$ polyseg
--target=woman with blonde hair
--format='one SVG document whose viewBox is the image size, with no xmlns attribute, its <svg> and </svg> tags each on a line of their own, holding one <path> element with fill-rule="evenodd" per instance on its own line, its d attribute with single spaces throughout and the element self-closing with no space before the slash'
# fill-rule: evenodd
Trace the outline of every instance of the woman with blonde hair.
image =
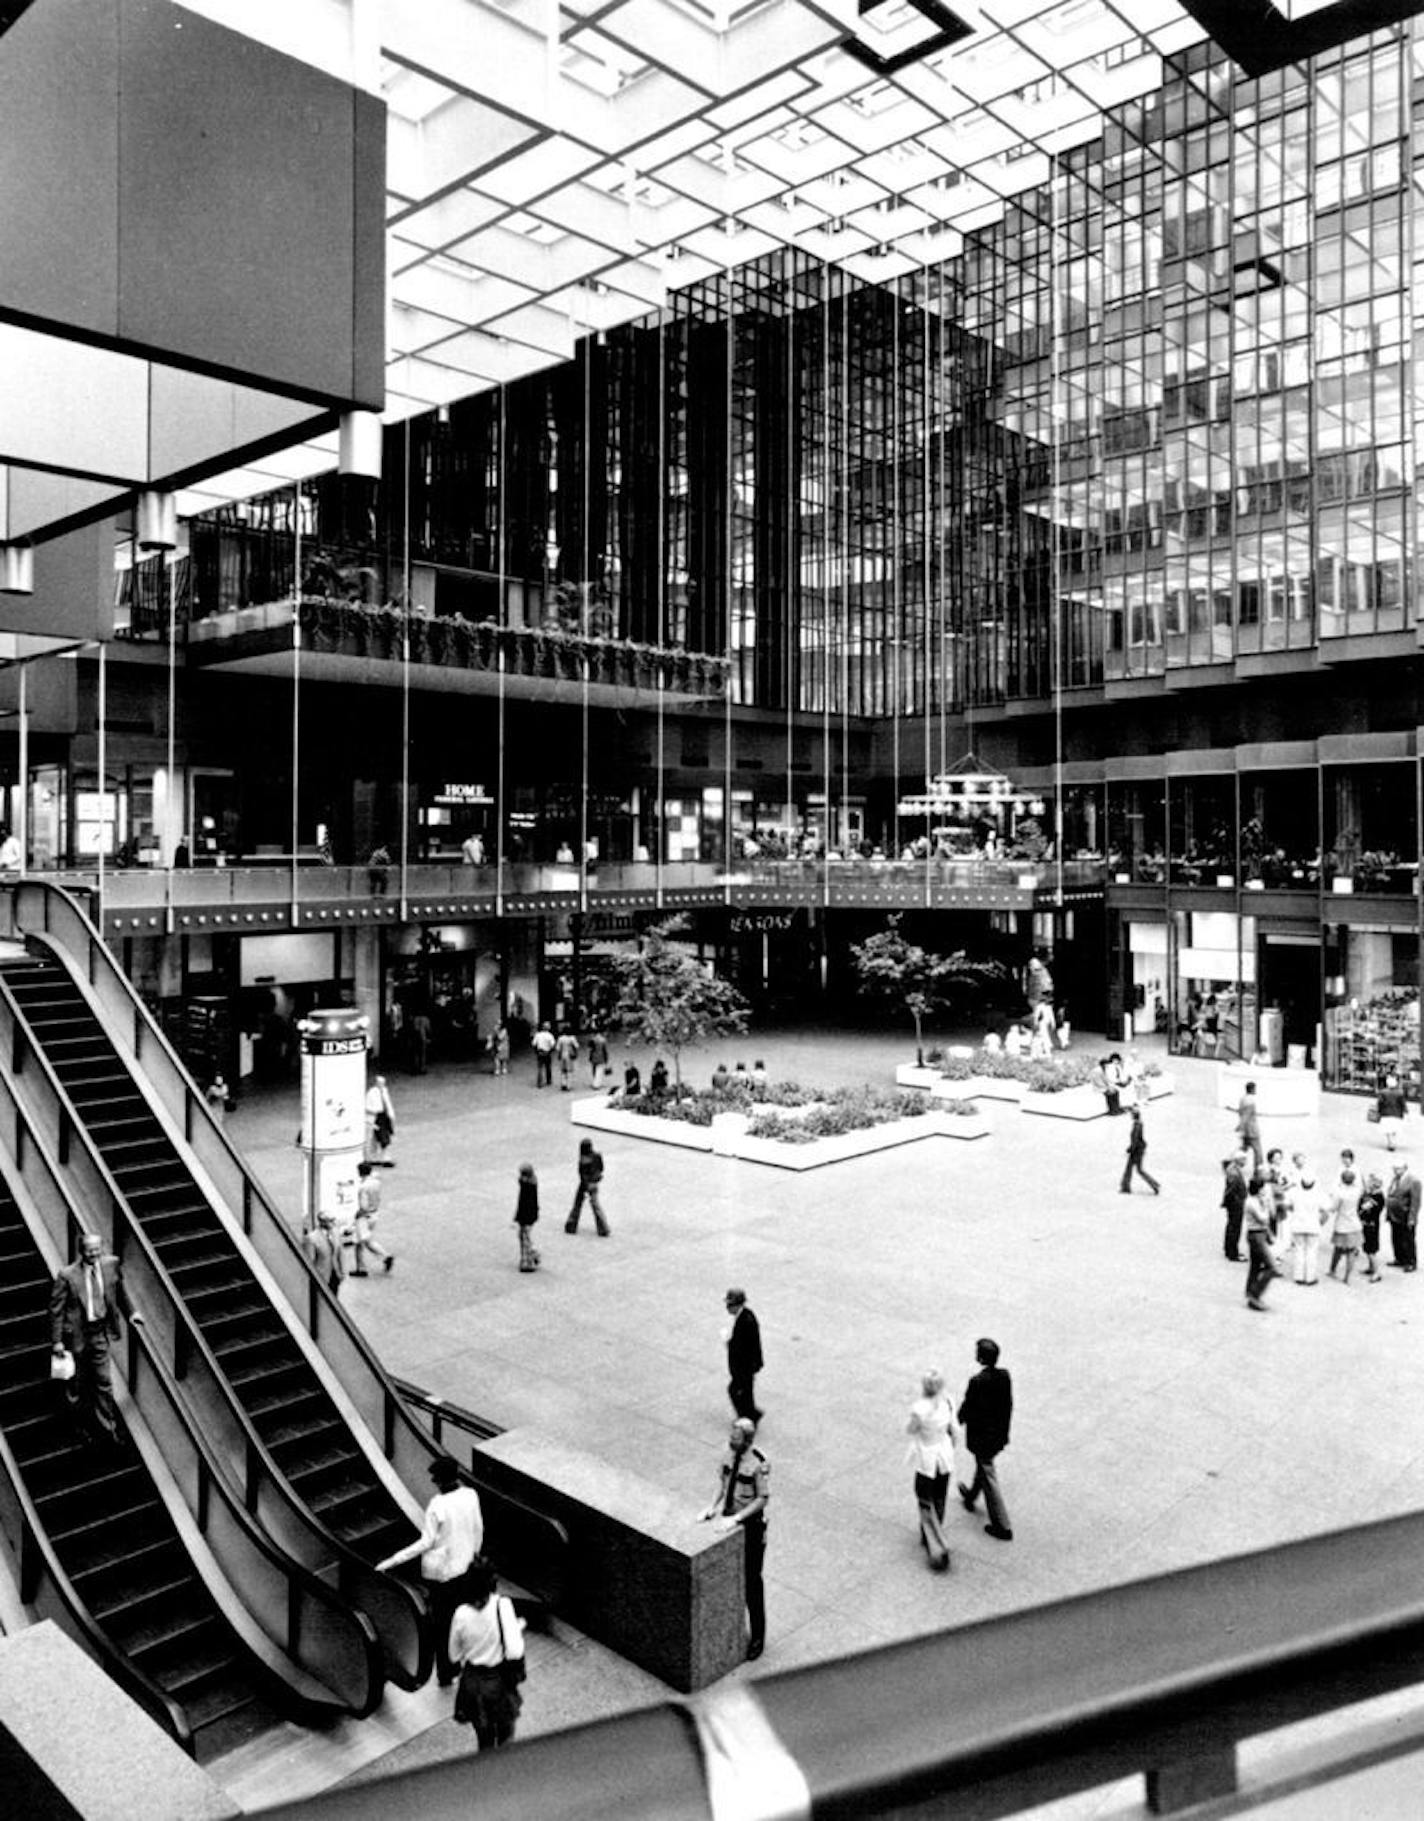
<svg viewBox="0 0 1424 1821">
<path fill-rule="evenodd" d="M 945 1395 L 943 1373 L 931 1369 L 922 1376 L 922 1394 L 911 1406 L 907 1428 L 910 1439 L 907 1459 L 914 1469 L 914 1483 L 922 1543 L 932 1570 L 943 1571 L 950 1567 L 950 1554 L 942 1529 L 948 1488 L 954 1469 L 954 1448 L 958 1438 L 951 1404 Z"/>
</svg>

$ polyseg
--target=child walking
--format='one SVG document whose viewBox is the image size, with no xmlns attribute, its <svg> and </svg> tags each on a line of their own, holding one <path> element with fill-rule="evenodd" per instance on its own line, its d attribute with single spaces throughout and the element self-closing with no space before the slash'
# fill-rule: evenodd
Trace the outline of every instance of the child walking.
<svg viewBox="0 0 1424 1821">
<path fill-rule="evenodd" d="M 540 1255 L 532 1243 L 532 1228 L 539 1218 L 538 1190 L 535 1170 L 531 1164 L 525 1162 L 519 1168 L 517 1205 L 514 1220 L 518 1229 L 520 1249 L 520 1271 L 526 1273 L 538 1270 L 541 1261 Z"/>
</svg>

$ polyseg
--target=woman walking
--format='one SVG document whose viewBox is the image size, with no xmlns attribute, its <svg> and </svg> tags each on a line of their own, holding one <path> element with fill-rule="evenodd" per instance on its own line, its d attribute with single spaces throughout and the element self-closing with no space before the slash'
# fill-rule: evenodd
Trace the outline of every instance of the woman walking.
<svg viewBox="0 0 1424 1821">
<path fill-rule="evenodd" d="M 532 1228 L 539 1218 L 538 1188 L 535 1170 L 531 1164 L 525 1162 L 519 1168 L 517 1205 L 514 1220 L 518 1228 L 520 1251 L 519 1270 L 523 1273 L 537 1271 L 542 1258 L 532 1242 Z"/>
<path fill-rule="evenodd" d="M 922 1395 L 912 1404 L 907 1425 L 910 1441 L 907 1459 L 914 1469 L 914 1486 L 919 1518 L 921 1540 L 931 1568 L 940 1573 L 950 1567 L 950 1554 L 942 1529 L 948 1488 L 954 1468 L 954 1447 L 957 1440 L 952 1407 L 945 1395 L 943 1374 L 933 1369 L 922 1376 Z"/>
<path fill-rule="evenodd" d="M 1392 1151 L 1396 1149 L 1402 1125 L 1407 1112 L 1406 1096 L 1396 1074 L 1388 1073 L 1377 1098 L 1376 1118 L 1387 1148 Z"/>
<path fill-rule="evenodd" d="M 478 1558 L 464 1576 L 463 1597 L 454 1614 L 449 1635 L 450 1659 L 460 1669 L 453 1718 L 474 1728 L 481 1750 L 497 1748 L 511 1742 L 522 1706 L 519 1684 L 525 1679 L 525 1648 L 522 1623 L 507 1596 L 497 1594 L 495 1577 L 488 1565 Z"/>
</svg>

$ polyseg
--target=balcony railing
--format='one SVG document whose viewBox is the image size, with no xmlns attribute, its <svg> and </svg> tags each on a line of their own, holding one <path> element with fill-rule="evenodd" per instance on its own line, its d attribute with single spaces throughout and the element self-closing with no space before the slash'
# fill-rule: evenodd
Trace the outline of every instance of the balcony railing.
<svg viewBox="0 0 1424 1821">
<path fill-rule="evenodd" d="M 724 697 L 730 668 L 727 658 L 675 648 L 545 628 L 501 626 L 492 621 L 471 621 L 457 615 L 435 616 L 306 595 L 299 604 L 303 648 L 312 652 L 413 663 L 534 679 L 580 683 L 645 692 L 669 692 L 699 699 Z M 292 624 L 292 602 L 282 601 L 223 611 L 192 622 L 186 631 L 189 644 L 198 646 L 255 634 L 269 635 Z"/>
</svg>

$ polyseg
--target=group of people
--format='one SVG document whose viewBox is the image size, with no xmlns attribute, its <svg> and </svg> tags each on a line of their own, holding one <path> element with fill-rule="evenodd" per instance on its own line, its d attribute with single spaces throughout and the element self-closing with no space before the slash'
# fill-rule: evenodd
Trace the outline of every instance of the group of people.
<svg viewBox="0 0 1424 1821">
<path fill-rule="evenodd" d="M 605 1170 L 604 1158 L 589 1137 L 580 1141 L 577 1163 L 577 1185 L 571 1210 L 565 1222 L 565 1233 L 577 1234 L 583 1209 L 586 1203 L 592 1213 L 598 1237 L 608 1237 L 612 1233 L 602 1207 L 600 1192 Z M 534 1166 L 526 1162 L 519 1166 L 514 1220 L 519 1237 L 519 1269 L 522 1274 L 539 1270 L 542 1259 L 533 1239 L 533 1230 L 540 1217 L 538 1180 Z"/>
<path fill-rule="evenodd" d="M 1026 1019 L 1010 1021 L 1002 1033 L 993 1029 L 986 1033 L 982 1046 L 987 1053 L 1001 1053 L 1010 1057 L 1026 1057 L 1033 1060 L 1047 1060 L 1056 1047 L 1065 1052 L 1071 1044 L 1071 1026 L 1066 1005 L 1055 1008 L 1047 999 L 1040 999 L 1032 1008 Z"/>
<path fill-rule="evenodd" d="M 561 1091 L 569 1091 L 574 1081 L 575 1065 L 582 1051 L 586 1056 L 590 1072 L 590 1084 L 596 1089 L 602 1085 L 610 1067 L 610 1053 L 607 1039 L 596 1024 L 585 1033 L 583 1044 L 571 1028 L 561 1024 L 556 1032 L 549 1021 L 542 1021 L 534 1033 L 532 1044 L 535 1061 L 535 1083 L 538 1088 L 552 1085 L 554 1066 L 558 1066 Z M 508 1072 L 508 1028 L 501 1024 L 495 1035 L 496 1074 Z M 504 1066 L 498 1064 L 502 1032 L 503 1036 Z"/>
<path fill-rule="evenodd" d="M 377 1563 L 378 1572 L 393 1572 L 417 1561 L 420 1581 L 429 1603 L 433 1626 L 437 1679 L 443 1688 L 458 1680 L 453 1717 L 473 1728 L 482 1751 L 510 1743 L 522 1708 L 521 1686 L 525 1679 L 524 1623 L 510 1598 L 498 1593 L 495 1573 L 482 1555 L 484 1528 L 482 1506 L 476 1488 L 462 1480 L 456 1460 L 443 1454 L 432 1461 L 428 1471 L 437 1488 L 426 1508 L 421 1533 L 413 1542 Z"/>
<path fill-rule="evenodd" d="M 1362 1167 L 1352 1146 L 1341 1149 L 1338 1167 L 1321 1180 L 1305 1151 L 1263 1146 L 1255 1082 L 1248 1082 L 1237 1110 L 1237 1149 L 1223 1161 L 1224 1254 L 1231 1263 L 1247 1262 L 1246 1305 L 1255 1312 L 1266 1310 L 1265 1293 L 1289 1261 L 1294 1282 L 1302 1287 L 1318 1285 L 1320 1253 L 1328 1240 L 1331 1255 L 1326 1275 L 1349 1284 L 1357 1268 L 1372 1285 L 1383 1281 L 1378 1261 L 1383 1227 L 1389 1228 L 1393 1267 L 1410 1274 L 1417 1269 L 1417 1229 L 1424 1186 L 1406 1157 L 1396 1157 L 1387 1183 L 1382 1172 Z M 1405 1108 L 1393 1078 L 1382 1092 L 1375 1118 L 1393 1122 L 1385 1133 L 1388 1149 L 1394 1151 Z"/>
<path fill-rule="evenodd" d="M 966 1510 L 974 1512 L 982 1495 L 988 1519 L 984 1533 L 1000 1541 L 1012 1541 L 1013 1533 L 997 1472 L 997 1457 L 1008 1444 L 1013 1410 L 1012 1382 L 1009 1373 L 999 1365 L 1000 1350 L 995 1340 L 985 1337 L 976 1342 L 977 1371 L 969 1380 L 956 1414 L 946 1394 L 944 1375 L 936 1369 L 923 1375 L 920 1397 L 911 1405 L 907 1428 L 921 1543 L 931 1568 L 940 1573 L 950 1568 L 950 1551 L 943 1530 L 949 1484 L 955 1476 L 955 1450 L 961 1443 L 976 1465 L 972 1480 L 957 1479 L 957 1493 Z"/>
</svg>

